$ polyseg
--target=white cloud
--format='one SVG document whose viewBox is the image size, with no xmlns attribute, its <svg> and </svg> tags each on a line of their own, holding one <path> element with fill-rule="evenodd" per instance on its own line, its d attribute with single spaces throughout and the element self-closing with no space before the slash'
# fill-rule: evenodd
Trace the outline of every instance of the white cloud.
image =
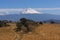
<svg viewBox="0 0 60 40">
<path fill-rule="evenodd" d="M 0 15 L 4 15 L 11 14 L 19 14 L 21 12 L 23 12 L 23 14 L 25 9 L 30 9 L 28 8 L 19 8 L 17 9 L 0 9 Z M 41 14 L 45 12 L 40 12 L 38 11 L 50 10 L 60 10 L 60 8 L 31 8 L 31 10 L 29 10 L 26 12 L 24 13 L 40 13 Z M 36 10 L 37 10 L 37 11 L 36 12 Z"/>
<path fill-rule="evenodd" d="M 11 12 L 18 11 L 22 11 L 24 9 L 0 9 L 0 12 Z"/>
<path fill-rule="evenodd" d="M 60 10 L 60 8 L 33 8 L 36 10 Z"/>
<path fill-rule="evenodd" d="M 19 13 L 25 14 L 29 13 L 30 14 L 34 14 L 35 13 L 36 14 L 41 13 L 31 8 L 23 8 L 25 9 L 22 8 L 20 9 L 0 9 L 0 14 L 5 14 L 3 15 L 12 14 L 21 14 Z"/>
<path fill-rule="evenodd" d="M 20 8 L 16 9 L 0 9 L 0 12 L 10 12 L 21 11 L 25 9 L 29 9 L 27 8 Z M 41 10 L 60 10 L 60 8 L 32 8 L 30 9 Z"/>
</svg>

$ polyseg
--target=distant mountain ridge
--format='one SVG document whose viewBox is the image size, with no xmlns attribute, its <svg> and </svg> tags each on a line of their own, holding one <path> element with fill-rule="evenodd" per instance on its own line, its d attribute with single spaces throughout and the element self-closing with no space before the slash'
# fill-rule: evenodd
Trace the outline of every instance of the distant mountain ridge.
<svg viewBox="0 0 60 40">
<path fill-rule="evenodd" d="M 53 21 L 60 22 L 57 20 L 60 20 L 60 15 L 56 15 L 45 13 L 41 12 L 31 8 L 26 8 L 24 9 L 2 9 L 2 11 L 0 11 L 0 20 L 10 20 L 15 21 L 19 21 L 20 18 L 25 18 L 36 21 L 48 21 L 46 22 L 52 21 L 49 19 L 53 19 Z"/>
<path fill-rule="evenodd" d="M 49 23 L 53 22 L 56 23 L 60 23 L 60 20 L 54 19 L 49 19 L 51 20 L 47 20 L 44 22 Z"/>
<path fill-rule="evenodd" d="M 43 21 L 47 20 L 52 19 L 60 20 L 60 16 L 56 15 L 48 14 L 12 14 L 8 15 L 0 15 L 0 20 L 8 20 L 17 21 L 21 18 L 25 18 L 30 19 L 37 21 Z"/>
</svg>

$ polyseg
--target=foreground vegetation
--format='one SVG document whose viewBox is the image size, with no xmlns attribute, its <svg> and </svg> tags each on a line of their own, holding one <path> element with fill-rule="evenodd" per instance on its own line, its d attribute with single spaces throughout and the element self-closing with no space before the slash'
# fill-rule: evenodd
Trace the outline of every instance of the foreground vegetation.
<svg viewBox="0 0 60 40">
<path fill-rule="evenodd" d="M 16 22 L 5 20 L 0 21 L 0 27 L 5 27 L 10 26 L 9 23 L 16 23 L 16 30 L 15 28 L 16 32 L 18 32 L 22 30 L 25 32 L 27 32 L 32 31 L 36 26 L 37 28 L 38 24 L 44 24 L 41 22 L 37 22 L 29 19 L 23 18 L 20 19 L 20 20 Z"/>
<path fill-rule="evenodd" d="M 51 23 L 42 22 L 38 22 L 24 18 L 21 18 L 19 21 L 15 22 L 3 20 L 4 21 L 0 21 L 0 40 L 60 40 L 60 24 L 55 24 L 55 22 L 51 21 Z"/>
</svg>

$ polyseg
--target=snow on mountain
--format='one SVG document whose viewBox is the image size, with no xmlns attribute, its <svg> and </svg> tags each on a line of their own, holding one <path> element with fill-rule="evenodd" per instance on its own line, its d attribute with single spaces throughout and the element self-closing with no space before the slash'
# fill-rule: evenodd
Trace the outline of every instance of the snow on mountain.
<svg viewBox="0 0 60 40">
<path fill-rule="evenodd" d="M 15 14 L 42 14 L 42 12 L 38 12 L 38 11 L 31 8 L 27 8 L 23 9 L 0 9 L 0 15 L 4 15 Z"/>
<path fill-rule="evenodd" d="M 41 12 L 39 12 L 33 9 L 29 8 L 27 9 L 25 9 L 21 12 L 24 14 L 29 14 L 27 13 L 32 14 L 41 14 Z"/>
</svg>

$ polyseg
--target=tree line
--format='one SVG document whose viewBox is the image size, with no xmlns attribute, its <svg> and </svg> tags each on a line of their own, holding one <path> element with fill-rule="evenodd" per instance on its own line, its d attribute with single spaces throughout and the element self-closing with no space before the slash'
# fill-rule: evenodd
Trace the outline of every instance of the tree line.
<svg viewBox="0 0 60 40">
<path fill-rule="evenodd" d="M 33 31 L 34 28 L 40 24 L 43 25 L 43 23 L 47 23 L 44 21 L 45 22 L 39 21 L 41 22 L 36 22 L 36 21 L 24 18 L 22 18 L 18 21 L 14 23 L 16 23 L 16 32 L 18 32 L 22 30 L 25 32 Z M 10 25 L 7 23 L 12 23 L 13 21 L 4 20 L 0 20 L 0 27 L 6 27 Z M 52 21 L 51 21 L 52 24 L 56 22 Z"/>
</svg>

